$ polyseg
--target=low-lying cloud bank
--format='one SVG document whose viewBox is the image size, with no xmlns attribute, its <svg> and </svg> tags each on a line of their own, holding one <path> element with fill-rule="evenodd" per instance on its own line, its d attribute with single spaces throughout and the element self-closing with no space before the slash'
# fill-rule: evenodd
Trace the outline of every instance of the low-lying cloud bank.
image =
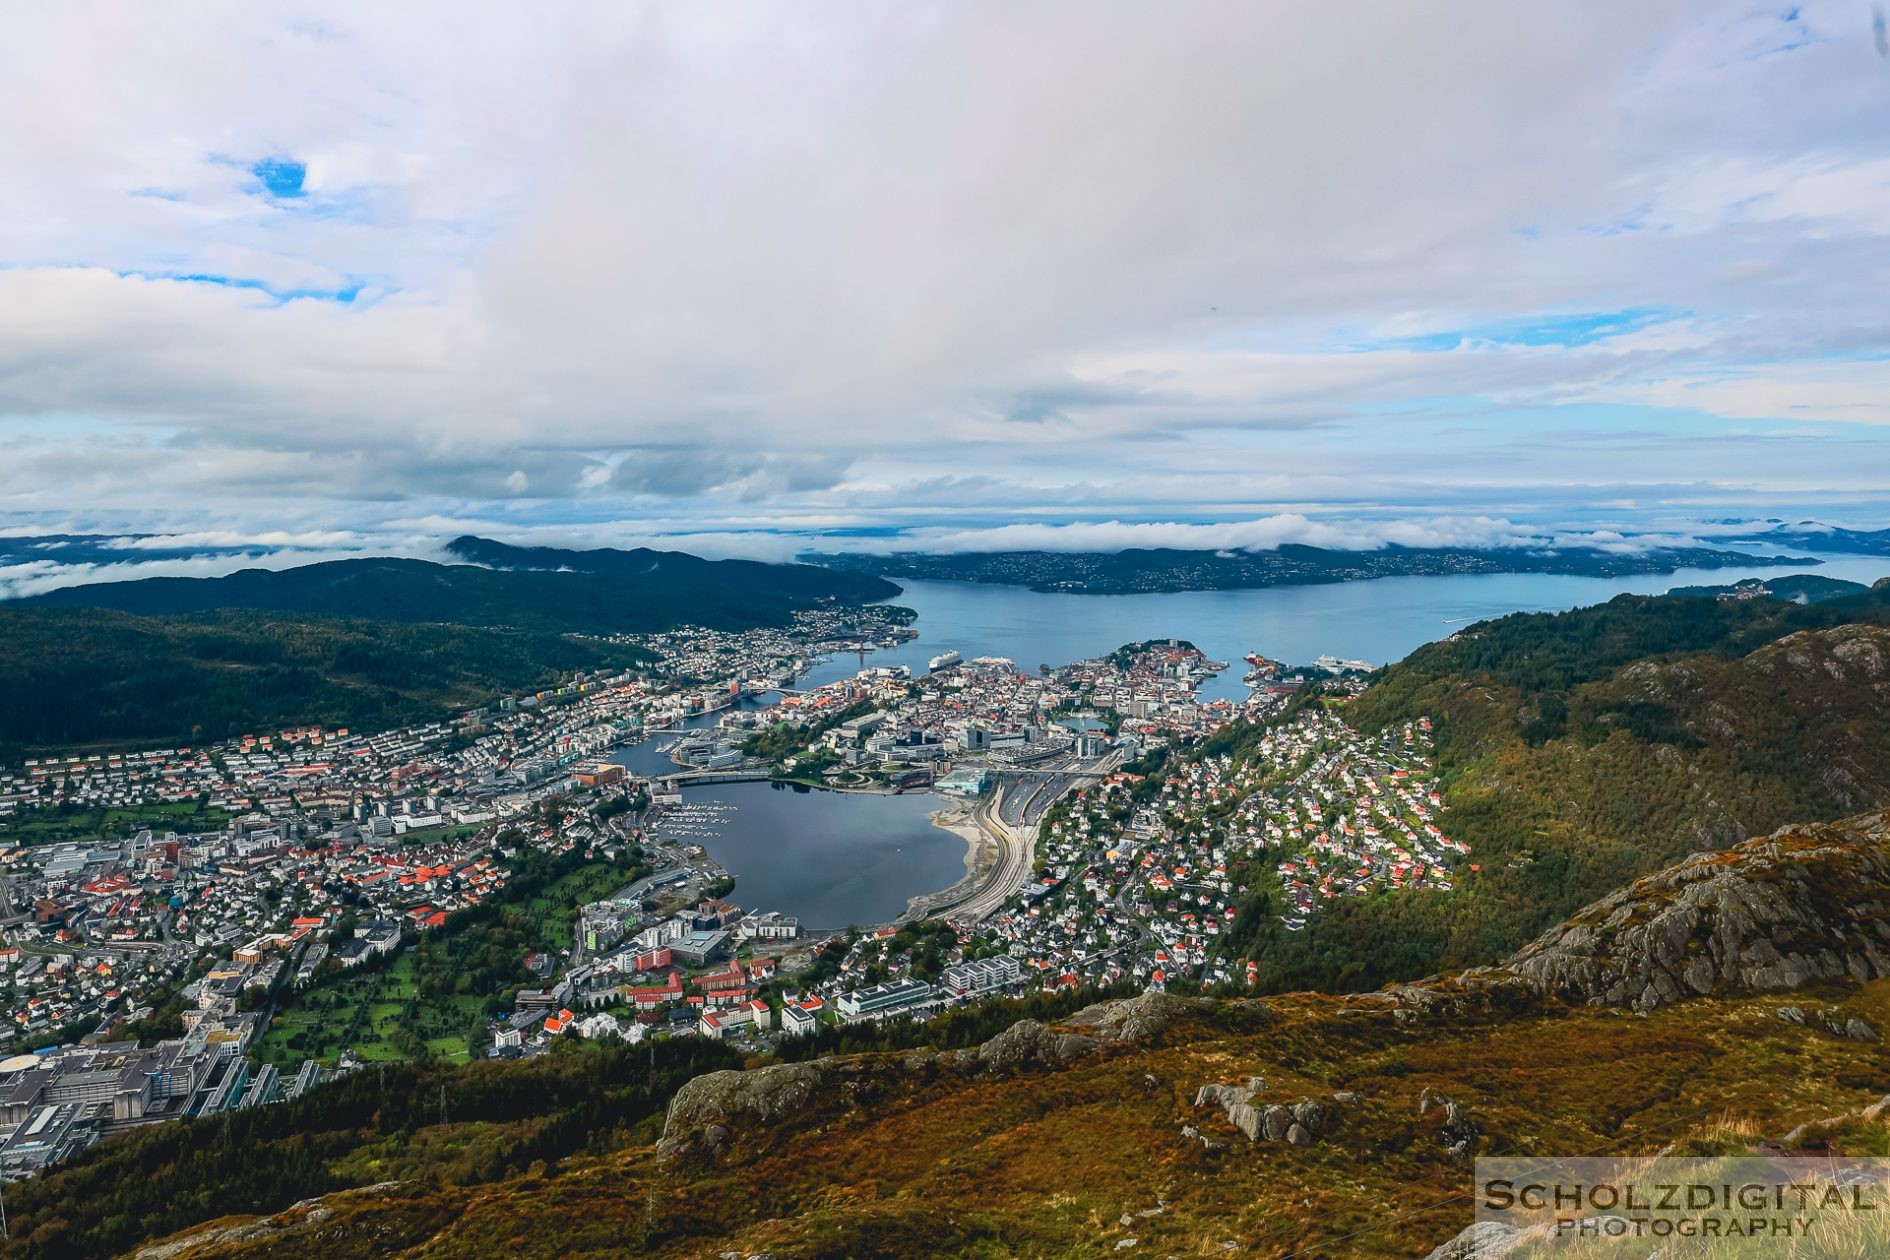
<svg viewBox="0 0 1890 1260">
<path fill-rule="evenodd" d="M 580 548 L 645 546 L 718 558 L 737 557 L 783 562 L 810 553 L 986 553 L 1004 551 L 1107 552 L 1144 548 L 1210 551 L 1263 551 L 1294 544 L 1346 551 L 1415 548 L 1594 550 L 1616 554 L 1636 554 L 1662 547 L 1713 545 L 1770 532 L 1774 522 L 1722 520 L 1662 529 L 1531 524 L 1489 515 L 1381 519 L 1317 518 L 1299 513 L 1280 513 L 1251 519 L 1219 522 L 1155 521 L 1031 522 L 985 527 L 916 527 L 861 534 L 815 530 L 659 532 L 638 521 L 506 528 L 496 521 L 427 521 L 439 531 L 246 531 L 223 529 L 131 535 L 35 536 L 15 528 L 0 535 L 0 599 L 18 598 L 73 585 L 154 577 L 214 577 L 248 568 L 276 569 L 370 555 L 442 560 L 444 542 L 457 533 L 481 533 L 515 544 Z M 1814 522 L 1793 525 L 1800 532 L 1829 529 Z"/>
<path fill-rule="evenodd" d="M 1106 552 L 1142 548 L 1193 550 L 1273 550 L 1283 545 L 1298 544 L 1336 550 L 1375 550 L 1390 546 L 1417 548 L 1589 548 L 1618 552 L 1641 552 L 1651 547 L 1683 544 L 1688 540 L 1661 534 L 1627 534 L 1611 529 L 1568 530 L 1527 525 L 1496 517 L 1437 517 L 1399 520 L 1319 520 L 1295 512 L 1247 520 L 1211 523 L 1110 521 L 1069 523 L 1024 523 L 985 529 L 917 529 L 902 532 L 897 538 L 853 539 L 831 549 L 875 553 L 919 551 L 942 553 L 1016 551 Z"/>
</svg>

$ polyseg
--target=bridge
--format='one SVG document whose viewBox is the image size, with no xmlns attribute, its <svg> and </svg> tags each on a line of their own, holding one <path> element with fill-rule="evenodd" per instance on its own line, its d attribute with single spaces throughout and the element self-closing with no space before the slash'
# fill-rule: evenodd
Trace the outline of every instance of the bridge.
<svg viewBox="0 0 1890 1260">
<path fill-rule="evenodd" d="M 767 770 L 720 769 L 714 770 L 681 771 L 676 773 L 654 776 L 655 782 L 680 787 L 686 784 L 701 785 L 762 781 L 769 781 L 773 775 Z"/>
</svg>

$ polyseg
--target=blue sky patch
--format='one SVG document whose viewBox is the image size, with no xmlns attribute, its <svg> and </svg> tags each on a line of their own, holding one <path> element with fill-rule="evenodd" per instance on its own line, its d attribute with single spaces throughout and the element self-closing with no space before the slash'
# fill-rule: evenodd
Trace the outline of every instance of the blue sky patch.
<svg viewBox="0 0 1890 1260">
<path fill-rule="evenodd" d="M 268 158 L 255 163 L 250 169 L 269 195 L 281 199 L 303 197 L 307 165 L 285 158 Z"/>
<path fill-rule="evenodd" d="M 1452 351 L 1466 342 L 1545 347 L 1579 347 L 1686 316 L 1688 312 L 1656 307 L 1641 307 L 1608 312 L 1579 312 L 1546 315 L 1491 323 L 1413 337 L 1392 339 L 1379 343 L 1382 348 L 1428 351 Z"/>
<path fill-rule="evenodd" d="M 365 287 L 364 281 L 351 278 L 344 286 L 330 289 L 308 287 L 283 289 L 274 287 L 259 279 L 205 273 L 167 274 L 142 272 L 132 273 L 121 272 L 120 275 L 141 275 L 151 279 L 163 279 L 186 283 L 211 285 L 228 288 L 249 290 L 265 294 L 280 303 L 303 299 L 352 303 Z"/>
</svg>

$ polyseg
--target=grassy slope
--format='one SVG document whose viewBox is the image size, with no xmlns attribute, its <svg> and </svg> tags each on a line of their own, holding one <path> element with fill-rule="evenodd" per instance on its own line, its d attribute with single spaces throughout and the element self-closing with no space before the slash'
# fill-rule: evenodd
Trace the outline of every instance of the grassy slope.
<svg viewBox="0 0 1890 1260">
<path fill-rule="evenodd" d="M 779 1256 L 1075 1256 L 1111 1253 L 1120 1238 L 1139 1238 L 1138 1254 L 1212 1255 L 1226 1241 L 1240 1254 L 1277 1254 L 1322 1243 L 1345 1255 L 1420 1256 L 1470 1220 L 1468 1201 L 1448 1201 L 1468 1184 L 1469 1167 L 1441 1149 L 1438 1114 L 1419 1119 L 1416 1099 L 1427 1086 L 1461 1100 L 1484 1130 L 1484 1150 L 1650 1153 L 1676 1140 L 1711 1148 L 1728 1134 L 1778 1136 L 1801 1121 L 1857 1109 L 1881 1096 L 1890 1077 L 1890 1049 L 1786 1024 L 1771 1016 L 1781 999 L 1692 1003 L 1640 1018 L 1590 1009 L 1474 1028 L 1423 1028 L 1348 1009 L 1343 999 L 1305 995 L 1198 1017 L 1151 1049 L 1083 1060 L 1066 1069 L 970 1084 L 911 1081 L 857 1107 L 829 1098 L 811 1120 L 760 1140 L 739 1139 L 729 1164 L 710 1170 L 663 1174 L 641 1143 L 495 1184 L 458 1187 L 417 1182 L 393 1191 L 336 1196 L 318 1227 L 245 1243 L 224 1240 L 184 1257 L 563 1256 L 649 1250 L 674 1257 L 767 1251 Z M 1332 1135 L 1315 1147 L 1255 1146 L 1191 1101 L 1199 1084 L 1265 1076 L 1271 1101 L 1357 1090 L 1363 1097 Z M 1890 1025 L 1890 981 L 1828 996 L 1878 1026 Z M 1883 1151 L 1890 1133 L 1865 1126 L 1837 1142 L 1844 1150 Z M 1187 1123 L 1227 1146 L 1214 1154 L 1179 1133 Z M 1382 1226 L 1404 1213 L 1419 1213 L 1401 1229 Z"/>
</svg>

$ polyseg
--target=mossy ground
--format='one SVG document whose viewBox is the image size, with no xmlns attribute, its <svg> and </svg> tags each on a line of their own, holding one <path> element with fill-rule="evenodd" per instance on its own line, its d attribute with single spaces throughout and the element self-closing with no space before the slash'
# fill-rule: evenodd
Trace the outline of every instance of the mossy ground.
<svg viewBox="0 0 1890 1260">
<path fill-rule="evenodd" d="M 1783 998 L 1699 1001 L 1640 1015 L 1585 1008 L 1480 1025 L 1400 1022 L 1375 1006 L 1312 994 L 1271 1000 L 1271 1018 L 1231 1013 L 1189 1016 L 1152 1046 L 1090 1057 L 1065 1068 L 1001 1079 L 915 1078 L 905 1091 L 856 1110 L 821 1106 L 815 1125 L 737 1137 L 728 1159 L 712 1168 L 666 1173 L 643 1143 L 510 1181 L 462 1188 L 414 1183 L 393 1192 L 335 1195 L 320 1225 L 245 1242 L 229 1239 L 180 1256 L 417 1257 L 772 1254 L 779 1257 L 1115 1255 L 1122 1239 L 1138 1240 L 1124 1255 L 1265 1255 L 1421 1256 L 1470 1221 L 1471 1166 L 1443 1149 L 1440 1112 L 1417 1113 L 1425 1088 L 1459 1100 L 1481 1128 L 1483 1152 L 1563 1155 L 1705 1153 L 1775 1141 L 1798 1124 L 1853 1112 L 1890 1092 L 1890 1048 L 1780 1021 L 1779 1006 L 1838 1006 L 1880 1028 L 1890 1028 L 1890 981 Z M 1251 1143 L 1217 1115 L 1191 1107 L 1199 1084 L 1264 1076 L 1270 1102 L 1357 1091 L 1326 1139 L 1309 1148 Z M 1890 1151 L 1890 1129 L 1844 1120 L 1807 1140 L 1856 1155 Z M 1180 1133 L 1185 1123 L 1225 1147 L 1215 1152 Z"/>
</svg>

